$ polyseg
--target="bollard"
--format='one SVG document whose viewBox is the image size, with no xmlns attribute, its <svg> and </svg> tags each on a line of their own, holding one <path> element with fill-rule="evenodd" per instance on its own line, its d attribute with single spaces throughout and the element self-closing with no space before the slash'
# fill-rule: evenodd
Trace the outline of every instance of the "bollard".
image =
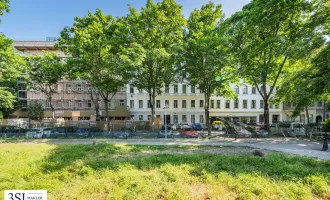
<svg viewBox="0 0 330 200">
<path fill-rule="evenodd" d="M 322 151 L 327 151 L 328 149 L 328 134 L 325 134 L 324 139 L 324 141 Z"/>
</svg>

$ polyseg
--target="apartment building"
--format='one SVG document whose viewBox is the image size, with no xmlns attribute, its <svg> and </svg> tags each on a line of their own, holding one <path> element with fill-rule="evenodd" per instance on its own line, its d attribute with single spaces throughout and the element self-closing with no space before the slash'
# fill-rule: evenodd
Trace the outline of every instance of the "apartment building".
<svg viewBox="0 0 330 200">
<path fill-rule="evenodd" d="M 55 108 L 55 118 L 62 118 L 75 121 L 82 120 L 88 120 L 95 121 L 96 117 L 94 106 L 91 100 L 91 90 L 93 89 L 86 81 L 82 80 L 73 81 L 63 78 L 57 85 L 57 92 L 53 97 L 52 103 Z M 51 118 L 52 114 L 50 106 L 50 102 L 47 101 L 45 96 L 42 92 L 33 90 L 28 88 L 26 80 L 20 78 L 17 82 L 19 110 L 13 113 L 12 117 L 17 117 L 22 118 L 27 117 L 26 109 L 28 104 L 33 101 L 41 102 L 44 106 L 45 112 L 45 118 Z M 46 41 L 14 41 L 14 47 L 20 55 L 24 56 L 37 55 L 41 55 L 45 51 L 54 52 L 63 58 L 67 56 L 62 52 L 54 47 L 56 38 L 54 39 L 48 37 Z M 109 102 L 110 113 L 111 119 L 122 120 L 129 118 L 129 111 L 126 100 L 126 88 L 116 94 L 111 102 Z M 100 99 L 99 104 L 101 117 L 105 118 L 105 106 L 101 98 Z M 97 92 L 94 88 L 93 93 Z"/>
<path fill-rule="evenodd" d="M 187 83 L 178 83 L 163 88 L 164 94 L 156 97 L 155 113 L 156 117 L 166 119 L 167 123 L 184 123 L 182 122 L 192 123 L 196 122 L 205 123 L 205 115 L 204 110 L 205 102 L 203 93 L 195 86 L 190 85 Z M 242 84 L 242 85 L 231 84 L 231 86 L 238 96 L 238 100 L 228 99 L 220 96 L 212 95 L 210 101 L 210 116 L 213 120 L 219 117 L 234 120 L 260 122 L 264 122 L 263 111 L 264 102 L 256 89 L 250 86 Z M 136 120 L 149 120 L 151 117 L 151 110 L 149 104 L 149 98 L 146 92 L 128 84 L 127 89 L 127 102 L 131 112 L 131 116 Z M 270 121 L 275 123 L 283 120 L 282 105 L 274 105 L 270 104 Z M 166 112 L 166 116 L 164 116 L 165 112 L 164 106 L 168 105 Z"/>
</svg>

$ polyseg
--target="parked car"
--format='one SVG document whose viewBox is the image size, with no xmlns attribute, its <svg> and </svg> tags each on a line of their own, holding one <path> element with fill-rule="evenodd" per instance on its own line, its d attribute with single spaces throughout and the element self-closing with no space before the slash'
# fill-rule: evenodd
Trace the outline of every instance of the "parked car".
<svg viewBox="0 0 330 200">
<path fill-rule="evenodd" d="M 172 130 L 165 130 L 165 126 L 163 126 L 159 132 L 157 136 L 157 138 L 167 138 L 165 137 L 169 138 L 173 138 L 173 134 Z"/>
<path fill-rule="evenodd" d="M 89 137 L 89 133 L 88 128 L 78 128 L 75 135 L 76 137 L 80 137 L 85 138 Z"/>
<path fill-rule="evenodd" d="M 180 130 L 181 128 L 180 124 L 174 124 L 174 125 L 176 128 L 176 130 Z"/>
<path fill-rule="evenodd" d="M 180 124 L 180 129 L 187 128 L 189 128 L 190 127 L 188 123 L 180 123 L 179 126 Z"/>
<path fill-rule="evenodd" d="M 101 129 L 97 127 L 91 127 L 88 129 L 89 135 L 89 137 L 99 137 L 104 136 L 104 130 Z"/>
<path fill-rule="evenodd" d="M 51 130 L 52 132 L 53 128 L 45 128 L 43 131 L 42 139 L 43 138 L 50 138 Z"/>
<path fill-rule="evenodd" d="M 121 127 L 118 131 L 114 131 L 111 133 L 114 138 L 123 138 L 127 139 L 127 138 L 131 137 L 131 132 L 133 131 L 132 129 L 123 127 L 122 129 Z"/>
<path fill-rule="evenodd" d="M 172 130 L 177 130 L 177 126 L 174 124 L 168 124 L 168 128 L 170 128 Z"/>
<path fill-rule="evenodd" d="M 247 123 L 248 126 L 257 127 L 259 128 L 259 130 L 264 128 L 264 124 L 262 124 L 255 122 L 251 122 Z"/>
<path fill-rule="evenodd" d="M 180 136 L 183 137 L 198 137 L 198 132 L 192 128 L 185 128 L 181 130 L 181 132 Z"/>
<path fill-rule="evenodd" d="M 198 123 L 194 123 L 193 125 L 192 123 L 192 127 L 191 125 L 192 129 L 197 130 L 203 130 L 203 128 L 202 124 Z"/>
<path fill-rule="evenodd" d="M 50 134 L 50 138 L 57 138 L 64 137 L 68 136 L 66 134 L 66 127 L 56 127 L 52 129 Z"/>
<path fill-rule="evenodd" d="M 25 136 L 27 137 L 40 138 L 45 138 L 47 133 L 48 134 L 49 134 L 49 130 L 52 128 L 45 127 L 41 127 L 39 128 L 35 128 L 31 129 L 28 131 L 27 131 Z M 45 131 L 48 131 L 46 134 Z"/>
<path fill-rule="evenodd" d="M 24 129 L 20 127 L 16 126 L 0 126 L 0 137 L 24 137 L 26 132 L 28 131 L 28 129 Z"/>
</svg>

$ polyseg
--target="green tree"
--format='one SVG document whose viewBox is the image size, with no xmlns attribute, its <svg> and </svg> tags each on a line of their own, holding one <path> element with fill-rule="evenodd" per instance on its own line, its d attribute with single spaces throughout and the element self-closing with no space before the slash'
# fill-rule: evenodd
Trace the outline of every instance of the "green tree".
<svg viewBox="0 0 330 200">
<path fill-rule="evenodd" d="M 289 1 L 283 0 L 252 0 L 252 2 L 243 7 L 242 11 L 236 13 L 228 19 L 228 36 L 230 39 L 232 49 L 244 80 L 255 87 L 256 87 L 264 102 L 264 108 L 265 128 L 269 131 L 269 102 L 272 98 L 274 89 L 278 84 L 278 80 L 283 76 L 284 72 L 292 63 L 308 54 L 315 48 L 314 43 L 315 34 L 314 29 L 309 28 L 308 25 L 312 9 L 312 4 L 306 0 L 293 0 Z"/>
<path fill-rule="evenodd" d="M 0 98 L 0 109 L 5 117 L 15 109 L 14 105 L 17 99 L 16 96 L 16 91 L 15 84 L 18 77 L 22 76 L 22 72 L 24 69 L 24 63 L 20 56 L 16 54 L 12 45 L 12 40 L 8 39 L 2 34 L 0 32 Z"/>
<path fill-rule="evenodd" d="M 208 133 L 211 134 L 211 129 L 209 117 L 209 104 L 211 95 L 215 93 L 220 96 L 234 98 L 235 94 L 229 85 L 230 81 L 234 81 L 234 69 L 228 67 L 228 49 L 226 46 L 226 39 L 222 34 L 222 30 L 223 14 L 221 10 L 221 5 L 216 5 L 211 2 L 201 7 L 201 10 L 195 9 L 190 15 L 188 22 L 187 33 L 185 39 L 185 52 L 183 53 L 184 59 L 183 66 L 184 72 L 187 76 L 187 79 L 191 85 L 198 85 L 198 87 L 204 95 L 205 103 L 205 109 L 206 123 L 209 128 Z M 216 80 L 216 76 L 222 77 L 220 80 Z"/>
<path fill-rule="evenodd" d="M 290 69 L 291 73 L 286 73 L 286 75 L 280 83 L 280 88 L 276 95 L 278 99 L 290 102 L 295 102 L 296 106 L 292 116 L 298 116 L 305 108 L 306 116 L 308 116 L 308 106 L 317 101 L 324 100 L 328 100 L 329 91 L 326 86 L 327 78 L 329 78 L 326 73 L 329 68 L 328 62 L 329 52 L 327 53 L 328 44 L 324 44 L 324 40 L 319 40 L 320 44 L 316 45 L 322 47 L 306 56 L 294 65 L 291 65 Z M 313 13 L 309 20 L 309 28 L 315 29 L 323 35 L 329 38 L 330 8 L 330 2 L 323 0 L 315 0 L 313 3 Z M 294 67 L 298 64 L 301 67 Z M 307 121 L 309 124 L 309 118 L 307 117 Z M 322 81 L 324 80 L 322 85 Z"/>
<path fill-rule="evenodd" d="M 44 52 L 43 55 L 37 55 L 25 57 L 26 62 L 28 67 L 27 72 L 28 80 L 30 87 L 45 94 L 46 99 L 49 103 L 52 111 L 52 117 L 54 118 L 55 111 L 52 100 L 53 96 L 57 91 L 57 83 L 62 79 L 65 74 L 66 70 L 65 65 L 61 58 L 56 53 L 48 52 Z"/>
<path fill-rule="evenodd" d="M 61 49 L 70 56 L 69 61 L 70 69 L 69 73 L 74 73 L 83 79 L 87 80 L 98 92 L 103 100 L 105 107 L 107 122 L 107 130 L 110 131 L 110 123 L 108 102 L 111 102 L 116 93 L 120 91 L 128 82 L 132 75 L 131 72 L 130 64 L 127 64 L 129 54 L 133 52 L 130 50 L 135 48 L 130 45 L 127 35 L 127 31 L 128 29 L 123 18 L 114 18 L 110 15 L 104 15 L 101 10 L 97 9 L 96 13 L 94 14 L 89 11 L 87 16 L 82 18 L 76 17 L 72 27 L 67 27 L 62 30 L 58 45 Z M 93 101 L 94 105 L 99 102 Z"/>
<path fill-rule="evenodd" d="M 38 120 L 39 121 L 43 119 L 44 115 L 44 109 L 42 103 L 36 101 L 34 102 L 30 102 L 28 106 L 27 111 L 29 119 L 36 120 Z"/>
<path fill-rule="evenodd" d="M 146 6 L 142 8 L 140 12 L 133 8 L 129 7 L 130 12 L 127 17 L 128 24 L 130 29 L 129 36 L 132 42 L 138 49 L 136 56 L 142 62 L 130 62 L 135 65 L 136 71 L 136 75 L 131 83 L 138 88 L 146 90 L 148 94 L 150 104 L 152 120 L 152 128 L 154 131 L 155 107 L 155 98 L 162 93 L 162 88 L 166 85 L 170 84 L 175 78 L 174 69 L 174 60 L 176 53 L 176 46 L 182 42 L 183 36 L 183 31 L 186 21 L 182 13 L 182 7 L 173 0 L 164 0 L 155 4 L 152 0 L 148 0 Z"/>
<path fill-rule="evenodd" d="M 5 13 L 3 12 L 7 12 L 11 11 L 9 9 L 9 5 L 10 1 L 8 0 L 0 0 L 0 17 Z M 1 23 L 1 18 L 0 21 Z"/>
</svg>

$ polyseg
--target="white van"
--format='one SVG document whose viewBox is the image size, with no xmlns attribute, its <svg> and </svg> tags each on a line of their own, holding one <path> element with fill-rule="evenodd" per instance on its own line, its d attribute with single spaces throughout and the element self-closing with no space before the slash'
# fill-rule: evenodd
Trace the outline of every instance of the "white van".
<svg viewBox="0 0 330 200">
<path fill-rule="evenodd" d="M 305 136 L 305 131 L 304 124 L 300 122 L 292 122 L 290 125 L 290 130 L 288 130 L 289 134 L 289 136 Z"/>
</svg>

